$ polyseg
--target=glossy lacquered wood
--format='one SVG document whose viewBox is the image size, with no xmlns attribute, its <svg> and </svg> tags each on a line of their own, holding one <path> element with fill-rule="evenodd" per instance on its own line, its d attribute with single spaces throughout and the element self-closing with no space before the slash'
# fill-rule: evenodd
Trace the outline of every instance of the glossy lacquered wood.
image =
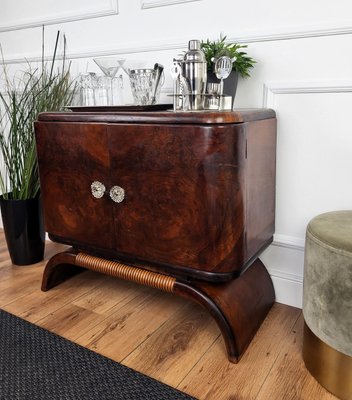
<svg viewBox="0 0 352 400">
<path fill-rule="evenodd" d="M 228 282 L 215 284 L 208 282 L 199 281 L 193 282 L 182 282 L 176 281 L 173 291 L 181 296 L 196 302 L 206 308 L 216 321 L 221 331 L 226 347 L 229 360 L 235 363 L 239 361 L 273 304 L 275 299 L 275 295 L 273 285 L 270 277 L 266 269 L 260 260 L 256 259 L 254 263 L 242 273 L 239 277 Z"/>
<path fill-rule="evenodd" d="M 63 252 L 60 252 L 51 257 L 49 261 L 46 264 L 42 279 L 41 291 L 46 291 L 54 287 L 70 278 L 75 275 L 81 272 L 85 271 L 85 269 L 81 267 L 76 265 L 75 261 L 77 253 L 72 248 Z"/>
<path fill-rule="evenodd" d="M 109 112 L 97 112 L 96 107 L 92 107 L 90 112 L 86 107 L 86 112 L 44 113 L 39 114 L 38 120 L 52 122 L 81 122 L 104 123 L 152 123 L 159 123 L 161 120 L 163 124 L 198 124 L 202 125 L 207 124 L 228 124 L 248 122 L 257 120 L 270 119 L 275 118 L 275 112 L 270 109 L 240 109 L 232 112 L 206 111 L 182 112 L 162 111 L 162 107 L 160 111 L 131 111 L 130 107 L 122 107 L 118 112 L 114 106 L 115 111 Z"/>
<path fill-rule="evenodd" d="M 273 304 L 275 297 L 273 286 L 269 274 L 260 260 L 256 259 L 254 263 L 242 273 L 239 277 L 228 282 L 216 284 L 197 280 L 186 281 L 181 279 L 172 280 L 172 286 L 168 286 L 168 291 L 197 303 L 206 309 L 214 319 L 220 329 L 227 349 L 228 359 L 232 362 L 237 363 L 243 354 Z M 43 276 L 42 285 L 42 290 L 46 291 L 61 283 L 75 274 L 82 271 L 80 259 L 82 253 L 72 248 L 52 257 L 46 265 Z M 150 273 L 139 267 L 137 268 L 132 267 L 135 271 L 139 271 L 139 274 Z M 88 263 L 85 267 L 90 270 L 97 270 Z M 104 273 L 114 276 L 108 268 Z M 170 277 L 160 275 L 160 279 L 170 279 Z M 151 286 L 146 279 L 143 284 Z M 105 264 L 106 260 L 100 259 L 100 263 Z"/>
<path fill-rule="evenodd" d="M 223 113 L 180 113 L 156 112 L 138 114 L 128 113 L 85 113 L 41 114 L 36 126 L 37 146 L 47 231 L 52 239 L 84 249 L 98 255 L 133 262 L 146 262 L 150 268 L 161 272 L 216 281 L 232 279 L 271 242 L 274 230 L 276 121 L 271 110 L 252 110 L 247 112 Z M 115 184 L 125 189 L 125 200 L 117 205 L 109 197 L 108 192 Z M 89 188 L 93 180 L 105 184 L 107 193 L 100 199 L 93 198 Z M 216 123 L 220 121 L 248 121 L 241 123 Z M 90 122 L 105 117 L 104 123 Z M 145 118 L 145 123 L 136 123 L 136 119 Z M 192 114 L 194 124 L 186 123 Z M 211 120 L 214 124 L 198 122 Z M 120 119 L 123 123 L 114 123 Z"/>
<path fill-rule="evenodd" d="M 113 212 L 110 199 L 105 196 L 99 202 L 91 195 L 90 186 L 93 181 L 105 178 L 109 170 L 110 160 L 107 150 L 108 144 L 105 125 L 96 124 L 64 124 L 41 124 L 40 128 L 36 129 L 36 140 L 38 159 L 40 167 L 41 192 L 43 198 L 45 226 L 48 233 L 75 241 L 80 241 L 97 247 L 113 249 L 116 241 L 113 219 Z"/>
<path fill-rule="evenodd" d="M 147 112 L 81 113 L 41 114 L 35 125 L 39 166 L 46 225 L 50 239 L 73 246 L 73 250 L 53 256 L 45 268 L 42 289 L 47 290 L 78 272 L 76 258 L 78 251 L 102 258 L 98 264 L 110 264 L 110 260 L 166 275 L 176 279 L 173 292 L 200 304 L 213 316 L 223 335 L 230 361 L 237 362 L 245 350 L 274 301 L 273 286 L 267 271 L 257 257 L 271 243 L 274 231 L 276 120 L 272 110 L 247 110 L 249 111 L 198 113 Z M 121 203 L 115 203 L 108 194 L 114 185 L 123 188 L 125 197 Z M 105 186 L 103 197 L 95 198 L 91 192 L 91 183 L 98 181 Z"/>
</svg>

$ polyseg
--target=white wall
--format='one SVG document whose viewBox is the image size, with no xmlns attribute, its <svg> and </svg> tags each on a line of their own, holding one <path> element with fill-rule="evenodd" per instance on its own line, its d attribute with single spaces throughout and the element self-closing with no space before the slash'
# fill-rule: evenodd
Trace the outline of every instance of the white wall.
<svg viewBox="0 0 352 400">
<path fill-rule="evenodd" d="M 277 301 L 297 306 L 301 304 L 305 228 L 310 218 L 324 211 L 352 208 L 352 186 L 351 182 L 352 160 L 352 131 L 349 112 L 352 108 L 352 3 L 348 0 L 334 2 L 323 0 L 285 2 L 277 0 L 238 2 L 230 0 L 80 0 L 43 1 L 3 0 L 0 15 L 0 39 L 5 59 L 11 70 L 17 69 L 25 56 L 30 61 L 39 61 L 41 52 L 41 25 L 45 24 L 46 50 L 52 49 L 57 29 L 64 31 L 68 40 L 68 55 L 73 61 L 73 72 L 98 70 L 91 59 L 96 56 L 113 55 L 128 59 L 147 59 L 152 65 L 157 61 L 168 67 L 172 59 L 185 49 L 189 39 L 217 38 L 220 32 L 226 33 L 228 39 L 249 44 L 248 53 L 258 61 L 250 80 L 240 80 L 235 107 L 271 107 L 276 109 L 278 120 L 277 181 L 277 219 L 274 243 L 263 254 L 262 259 L 271 273 L 276 289 Z M 167 100 L 166 95 L 172 91 L 171 77 L 167 76 L 161 100 Z M 131 100 L 130 94 L 126 89 L 125 101 Z"/>
</svg>

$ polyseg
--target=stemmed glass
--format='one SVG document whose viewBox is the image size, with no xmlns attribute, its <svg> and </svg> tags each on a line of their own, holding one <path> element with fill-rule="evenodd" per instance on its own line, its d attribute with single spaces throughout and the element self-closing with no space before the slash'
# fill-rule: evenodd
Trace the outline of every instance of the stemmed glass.
<svg viewBox="0 0 352 400">
<path fill-rule="evenodd" d="M 96 63 L 107 78 L 109 82 L 108 93 L 109 91 L 108 99 L 109 97 L 109 105 L 113 105 L 113 80 L 115 77 L 120 67 L 123 67 L 123 65 L 125 61 L 124 59 L 120 59 L 113 57 L 103 57 L 99 58 L 95 58 L 93 59 L 95 63 Z"/>
</svg>

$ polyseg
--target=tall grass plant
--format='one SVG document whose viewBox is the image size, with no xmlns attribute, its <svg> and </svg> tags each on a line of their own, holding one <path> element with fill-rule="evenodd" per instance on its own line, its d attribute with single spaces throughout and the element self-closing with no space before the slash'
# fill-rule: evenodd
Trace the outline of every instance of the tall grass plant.
<svg viewBox="0 0 352 400">
<path fill-rule="evenodd" d="M 10 79 L 3 61 L 4 92 L 0 92 L 0 152 L 2 156 L 2 163 L 0 171 L 0 186 L 2 199 L 29 199 L 37 196 L 40 188 L 33 124 L 40 112 L 51 111 L 61 111 L 65 105 L 69 105 L 72 101 L 76 88 L 70 77 L 70 63 L 66 64 L 66 40 L 64 36 L 64 47 L 62 60 L 57 60 L 57 53 L 60 36 L 60 31 L 57 34 L 53 56 L 50 62 L 45 61 L 43 45 L 41 66 L 33 69 L 29 63 L 25 71 L 21 72 L 20 78 Z"/>
</svg>

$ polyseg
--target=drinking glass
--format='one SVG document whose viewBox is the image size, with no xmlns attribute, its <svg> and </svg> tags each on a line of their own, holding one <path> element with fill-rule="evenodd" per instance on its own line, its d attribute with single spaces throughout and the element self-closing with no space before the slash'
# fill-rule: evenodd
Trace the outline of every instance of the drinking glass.
<svg viewBox="0 0 352 400">
<path fill-rule="evenodd" d="M 84 73 L 80 74 L 79 79 L 79 89 L 80 99 L 79 101 L 81 106 L 95 106 L 96 104 L 95 97 L 95 93 L 97 81 L 97 76 L 94 72 L 90 72 L 88 73 Z"/>
<path fill-rule="evenodd" d="M 109 83 L 109 91 L 108 98 L 109 100 L 108 105 L 113 105 L 114 92 L 113 84 L 113 80 L 117 73 L 120 67 L 122 67 L 125 61 L 124 59 L 120 59 L 113 57 L 102 57 L 100 58 L 95 58 L 92 60 L 96 63 L 107 78 Z"/>
<path fill-rule="evenodd" d="M 129 71 L 129 75 L 132 93 L 134 100 L 135 104 L 140 105 L 150 105 L 155 104 L 158 100 L 164 75 L 157 77 L 158 70 L 154 69 L 135 69 Z"/>
<path fill-rule="evenodd" d="M 98 106 L 106 106 L 110 104 L 110 98 L 109 100 L 110 90 L 110 79 L 104 75 L 101 75 L 97 77 L 97 83 L 95 89 L 95 104 Z"/>
</svg>

